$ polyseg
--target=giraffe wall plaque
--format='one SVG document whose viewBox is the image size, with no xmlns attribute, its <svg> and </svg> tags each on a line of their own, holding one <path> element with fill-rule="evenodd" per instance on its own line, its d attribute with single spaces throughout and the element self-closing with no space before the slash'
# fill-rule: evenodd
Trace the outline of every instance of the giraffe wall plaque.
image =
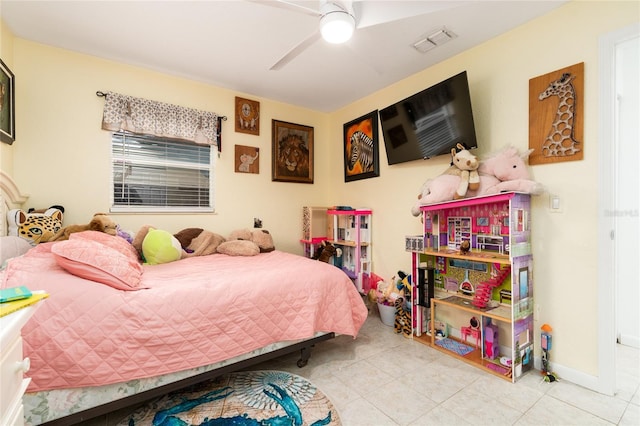
<svg viewBox="0 0 640 426">
<path fill-rule="evenodd" d="M 579 63 L 529 80 L 529 148 L 534 150 L 529 157 L 529 165 L 579 160 L 583 160 L 584 148 L 583 133 L 584 63 Z"/>
</svg>

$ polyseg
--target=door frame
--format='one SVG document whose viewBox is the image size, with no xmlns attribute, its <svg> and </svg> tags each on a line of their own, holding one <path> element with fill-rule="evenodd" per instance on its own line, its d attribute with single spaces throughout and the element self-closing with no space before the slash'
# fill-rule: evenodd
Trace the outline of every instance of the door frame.
<svg viewBox="0 0 640 426">
<path fill-rule="evenodd" d="M 616 284 L 617 280 L 615 264 L 616 256 L 614 240 L 616 229 L 615 214 L 612 214 L 616 205 L 617 189 L 615 172 L 617 159 L 615 154 L 616 136 L 616 120 L 615 59 L 617 44 L 640 36 L 640 24 L 634 24 L 601 36 L 599 40 L 600 72 L 600 104 L 599 167 L 598 257 L 598 392 L 608 395 L 614 395 L 616 388 L 615 380 L 616 374 L 616 317 L 615 312 Z"/>
</svg>

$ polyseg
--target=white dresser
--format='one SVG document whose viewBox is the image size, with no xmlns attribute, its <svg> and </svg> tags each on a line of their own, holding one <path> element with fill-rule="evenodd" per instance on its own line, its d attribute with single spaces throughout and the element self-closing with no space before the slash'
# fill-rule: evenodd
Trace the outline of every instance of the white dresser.
<svg viewBox="0 0 640 426">
<path fill-rule="evenodd" d="M 0 425 L 22 426 L 24 422 L 24 413 L 22 397 L 31 379 L 23 377 L 29 369 L 30 363 L 29 358 L 23 358 L 23 346 L 21 334 L 21 330 L 43 301 L 39 301 L 33 305 L 24 308 L 0 318 Z"/>
</svg>

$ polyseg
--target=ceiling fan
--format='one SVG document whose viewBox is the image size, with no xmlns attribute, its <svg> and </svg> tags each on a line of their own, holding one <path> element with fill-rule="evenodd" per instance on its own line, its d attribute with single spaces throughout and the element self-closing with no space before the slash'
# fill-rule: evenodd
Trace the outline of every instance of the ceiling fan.
<svg viewBox="0 0 640 426">
<path fill-rule="evenodd" d="M 355 31 L 367 27 L 435 11 L 435 10 L 453 7 L 462 2 L 455 1 L 375 1 L 331 0 L 319 0 L 317 10 L 291 1 L 281 0 L 270 1 L 258 0 L 249 0 L 264 5 L 285 9 L 319 18 L 318 29 L 291 49 L 270 68 L 270 70 L 278 70 L 282 68 L 310 46 L 321 38 L 333 43 L 342 43 L 348 40 Z"/>
</svg>

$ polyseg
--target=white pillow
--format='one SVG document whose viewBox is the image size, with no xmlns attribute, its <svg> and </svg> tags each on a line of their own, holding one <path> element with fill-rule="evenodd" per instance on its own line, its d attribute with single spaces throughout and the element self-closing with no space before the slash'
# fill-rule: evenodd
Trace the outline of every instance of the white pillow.
<svg viewBox="0 0 640 426">
<path fill-rule="evenodd" d="M 5 236 L 0 238 L 0 266 L 1 264 L 3 269 L 6 261 L 14 257 L 20 256 L 27 252 L 33 246 L 26 240 L 16 236 Z"/>
</svg>

